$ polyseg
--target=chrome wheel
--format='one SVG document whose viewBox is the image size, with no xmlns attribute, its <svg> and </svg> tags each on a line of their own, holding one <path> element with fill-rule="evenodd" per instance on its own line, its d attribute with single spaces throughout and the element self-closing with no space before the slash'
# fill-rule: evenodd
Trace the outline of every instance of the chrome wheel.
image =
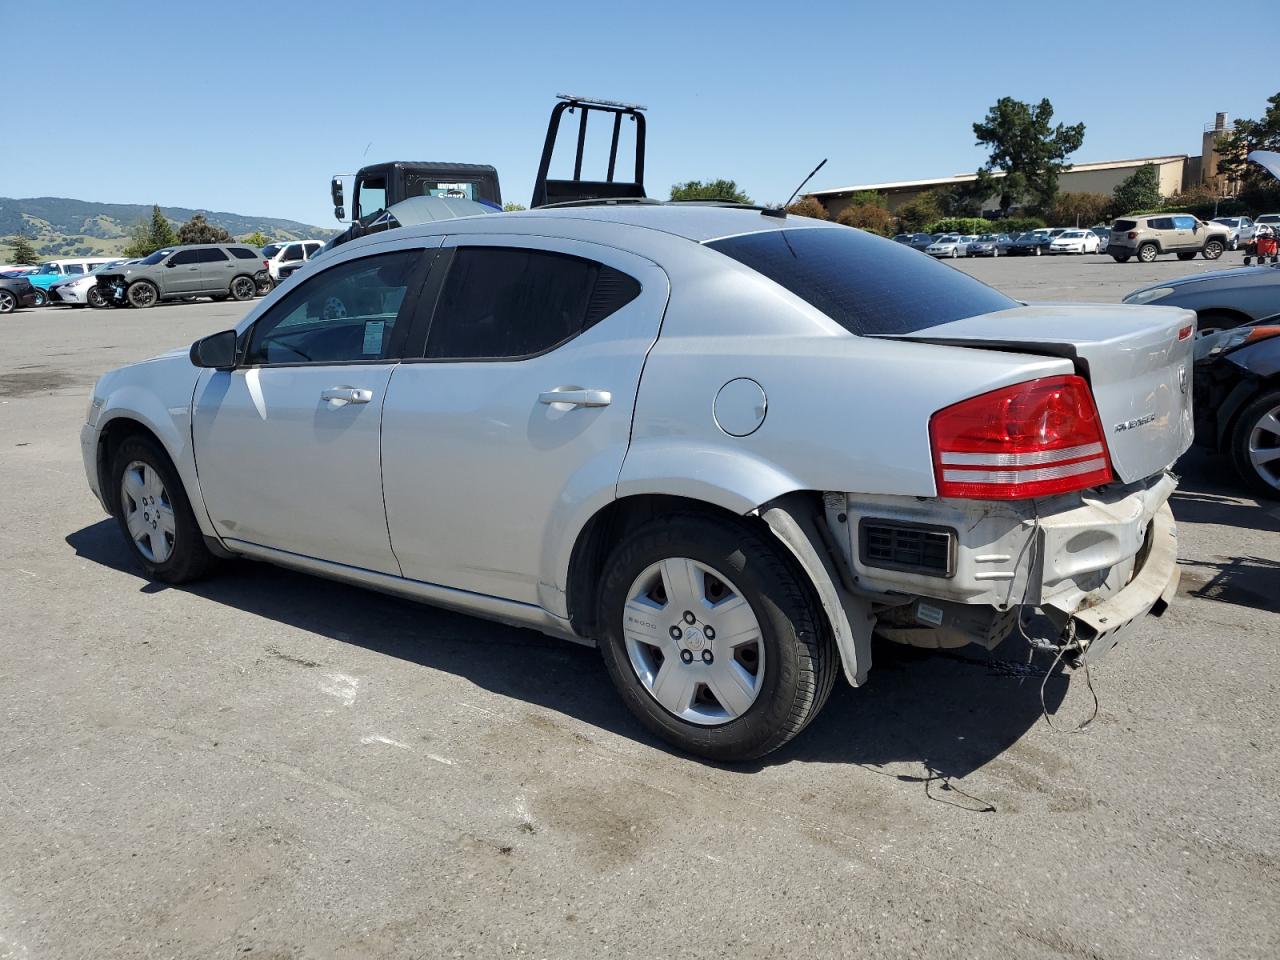
<svg viewBox="0 0 1280 960">
<path fill-rule="evenodd" d="M 750 604 L 732 582 L 711 567 L 689 558 L 670 558 L 650 565 L 632 583 L 623 612 L 625 645 L 632 669 L 649 695 L 669 713 L 691 723 L 707 726 L 725 724 L 742 716 L 758 698 L 765 675 L 765 649 L 759 621 Z"/>
<path fill-rule="evenodd" d="M 153 466 L 143 461 L 136 460 L 129 463 L 122 475 L 121 488 L 121 506 L 129 533 L 142 556 L 155 564 L 162 564 L 172 555 L 176 533 L 176 523 L 173 507 L 160 476 Z"/>
<path fill-rule="evenodd" d="M 37 288 L 34 292 L 35 299 L 34 302 L 34 306 L 39 307 L 46 305 L 48 298 L 46 293 L 44 290 Z"/>
<path fill-rule="evenodd" d="M 0 314 L 6 314 L 12 312 L 16 309 L 17 303 L 16 297 L 10 292 L 6 290 L 0 290 Z"/>
<path fill-rule="evenodd" d="M 1247 448 L 1248 457 L 1253 469 L 1262 481 L 1276 490 L 1280 490 L 1280 404 L 1258 418 L 1249 434 Z"/>
</svg>

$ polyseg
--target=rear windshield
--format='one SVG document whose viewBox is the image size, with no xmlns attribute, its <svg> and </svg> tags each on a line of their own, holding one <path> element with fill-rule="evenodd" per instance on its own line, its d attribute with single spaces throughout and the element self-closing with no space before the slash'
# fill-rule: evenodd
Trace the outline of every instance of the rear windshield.
<svg viewBox="0 0 1280 960">
<path fill-rule="evenodd" d="M 855 335 L 903 334 L 977 315 L 1013 308 L 1018 303 L 964 273 L 906 247 L 856 229 L 838 227 L 766 231 L 708 242 L 707 246 L 764 275 L 806 301 Z"/>
<path fill-rule="evenodd" d="M 1137 226 L 1136 221 L 1130 220 L 1115 220 L 1113 226 L 1113 230 L 1126 231 L 1134 229 Z"/>
</svg>

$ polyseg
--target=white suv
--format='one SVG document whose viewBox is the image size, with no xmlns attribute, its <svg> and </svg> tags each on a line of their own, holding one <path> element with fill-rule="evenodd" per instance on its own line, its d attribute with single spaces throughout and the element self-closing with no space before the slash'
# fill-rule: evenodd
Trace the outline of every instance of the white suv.
<svg viewBox="0 0 1280 960">
<path fill-rule="evenodd" d="M 281 267 L 295 269 L 318 253 L 323 244 L 322 241 L 272 242 L 262 248 L 263 256 L 267 263 L 267 268 L 274 284 L 281 281 Z"/>
</svg>

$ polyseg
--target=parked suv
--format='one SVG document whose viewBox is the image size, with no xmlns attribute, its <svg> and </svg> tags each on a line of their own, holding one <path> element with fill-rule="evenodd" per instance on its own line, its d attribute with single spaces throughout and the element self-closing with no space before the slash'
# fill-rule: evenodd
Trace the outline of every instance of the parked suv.
<svg viewBox="0 0 1280 960">
<path fill-rule="evenodd" d="M 1150 263 L 1162 254 L 1173 253 L 1181 260 L 1190 260 L 1200 253 L 1207 261 L 1219 258 L 1229 245 L 1230 229 L 1218 223 L 1207 224 L 1190 214 L 1160 214 L 1114 220 L 1107 251 L 1117 262 L 1125 263 L 1135 254 L 1141 262 Z"/>
<path fill-rule="evenodd" d="M 266 267 L 262 253 L 255 248 L 238 244 L 206 244 L 162 248 L 137 263 L 98 273 L 97 283 L 105 301 L 110 304 L 147 308 L 160 301 L 207 296 L 214 300 L 234 299 L 244 301 L 253 299 L 257 291 L 255 274 Z"/>
<path fill-rule="evenodd" d="M 277 283 L 284 278 L 281 274 L 281 267 L 296 269 L 320 251 L 323 241 L 272 242 L 262 248 L 263 257 L 267 262 L 267 267 L 273 282 Z"/>
</svg>

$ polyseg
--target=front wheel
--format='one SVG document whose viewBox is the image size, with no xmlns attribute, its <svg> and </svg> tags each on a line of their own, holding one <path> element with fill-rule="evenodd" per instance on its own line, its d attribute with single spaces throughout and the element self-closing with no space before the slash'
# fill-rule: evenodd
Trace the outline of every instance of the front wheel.
<svg viewBox="0 0 1280 960">
<path fill-rule="evenodd" d="M 828 698 L 840 661 L 816 600 L 795 567 L 765 535 L 744 524 L 692 514 L 674 514 L 651 521 L 617 546 L 605 565 L 598 622 L 602 625 L 601 651 L 608 671 L 625 704 L 650 731 L 682 750 L 716 761 L 740 761 L 762 756 L 790 741 L 810 722 Z"/>
<path fill-rule="evenodd" d="M 8 290 L 0 289 L 0 315 L 12 313 L 17 309 L 18 303 L 17 297 L 13 293 Z"/>
<path fill-rule="evenodd" d="M 230 287 L 230 294 L 236 301 L 245 301 L 253 299 L 256 294 L 257 286 L 252 278 L 244 275 L 234 277 Z"/>
<path fill-rule="evenodd" d="M 154 284 L 147 281 L 138 281 L 130 285 L 126 293 L 126 298 L 130 306 L 139 309 L 145 309 L 154 306 L 158 299 L 158 291 Z"/>
<path fill-rule="evenodd" d="M 1256 495 L 1280 499 L 1280 390 L 1273 390 L 1262 395 L 1246 407 L 1237 421 L 1232 433 L 1231 452 L 1234 466 L 1242 478 Z"/>
<path fill-rule="evenodd" d="M 214 559 L 205 545 L 180 479 L 169 458 L 153 439 L 134 435 L 122 443 L 113 460 L 111 474 L 113 481 L 117 522 L 133 554 L 150 578 L 170 583 L 183 583 L 204 575 Z"/>
<path fill-rule="evenodd" d="M 1202 256 L 1207 260 L 1215 260 L 1221 257 L 1224 251 L 1224 246 L 1222 242 L 1218 240 L 1210 240 L 1205 245 L 1202 252 Z"/>
</svg>

